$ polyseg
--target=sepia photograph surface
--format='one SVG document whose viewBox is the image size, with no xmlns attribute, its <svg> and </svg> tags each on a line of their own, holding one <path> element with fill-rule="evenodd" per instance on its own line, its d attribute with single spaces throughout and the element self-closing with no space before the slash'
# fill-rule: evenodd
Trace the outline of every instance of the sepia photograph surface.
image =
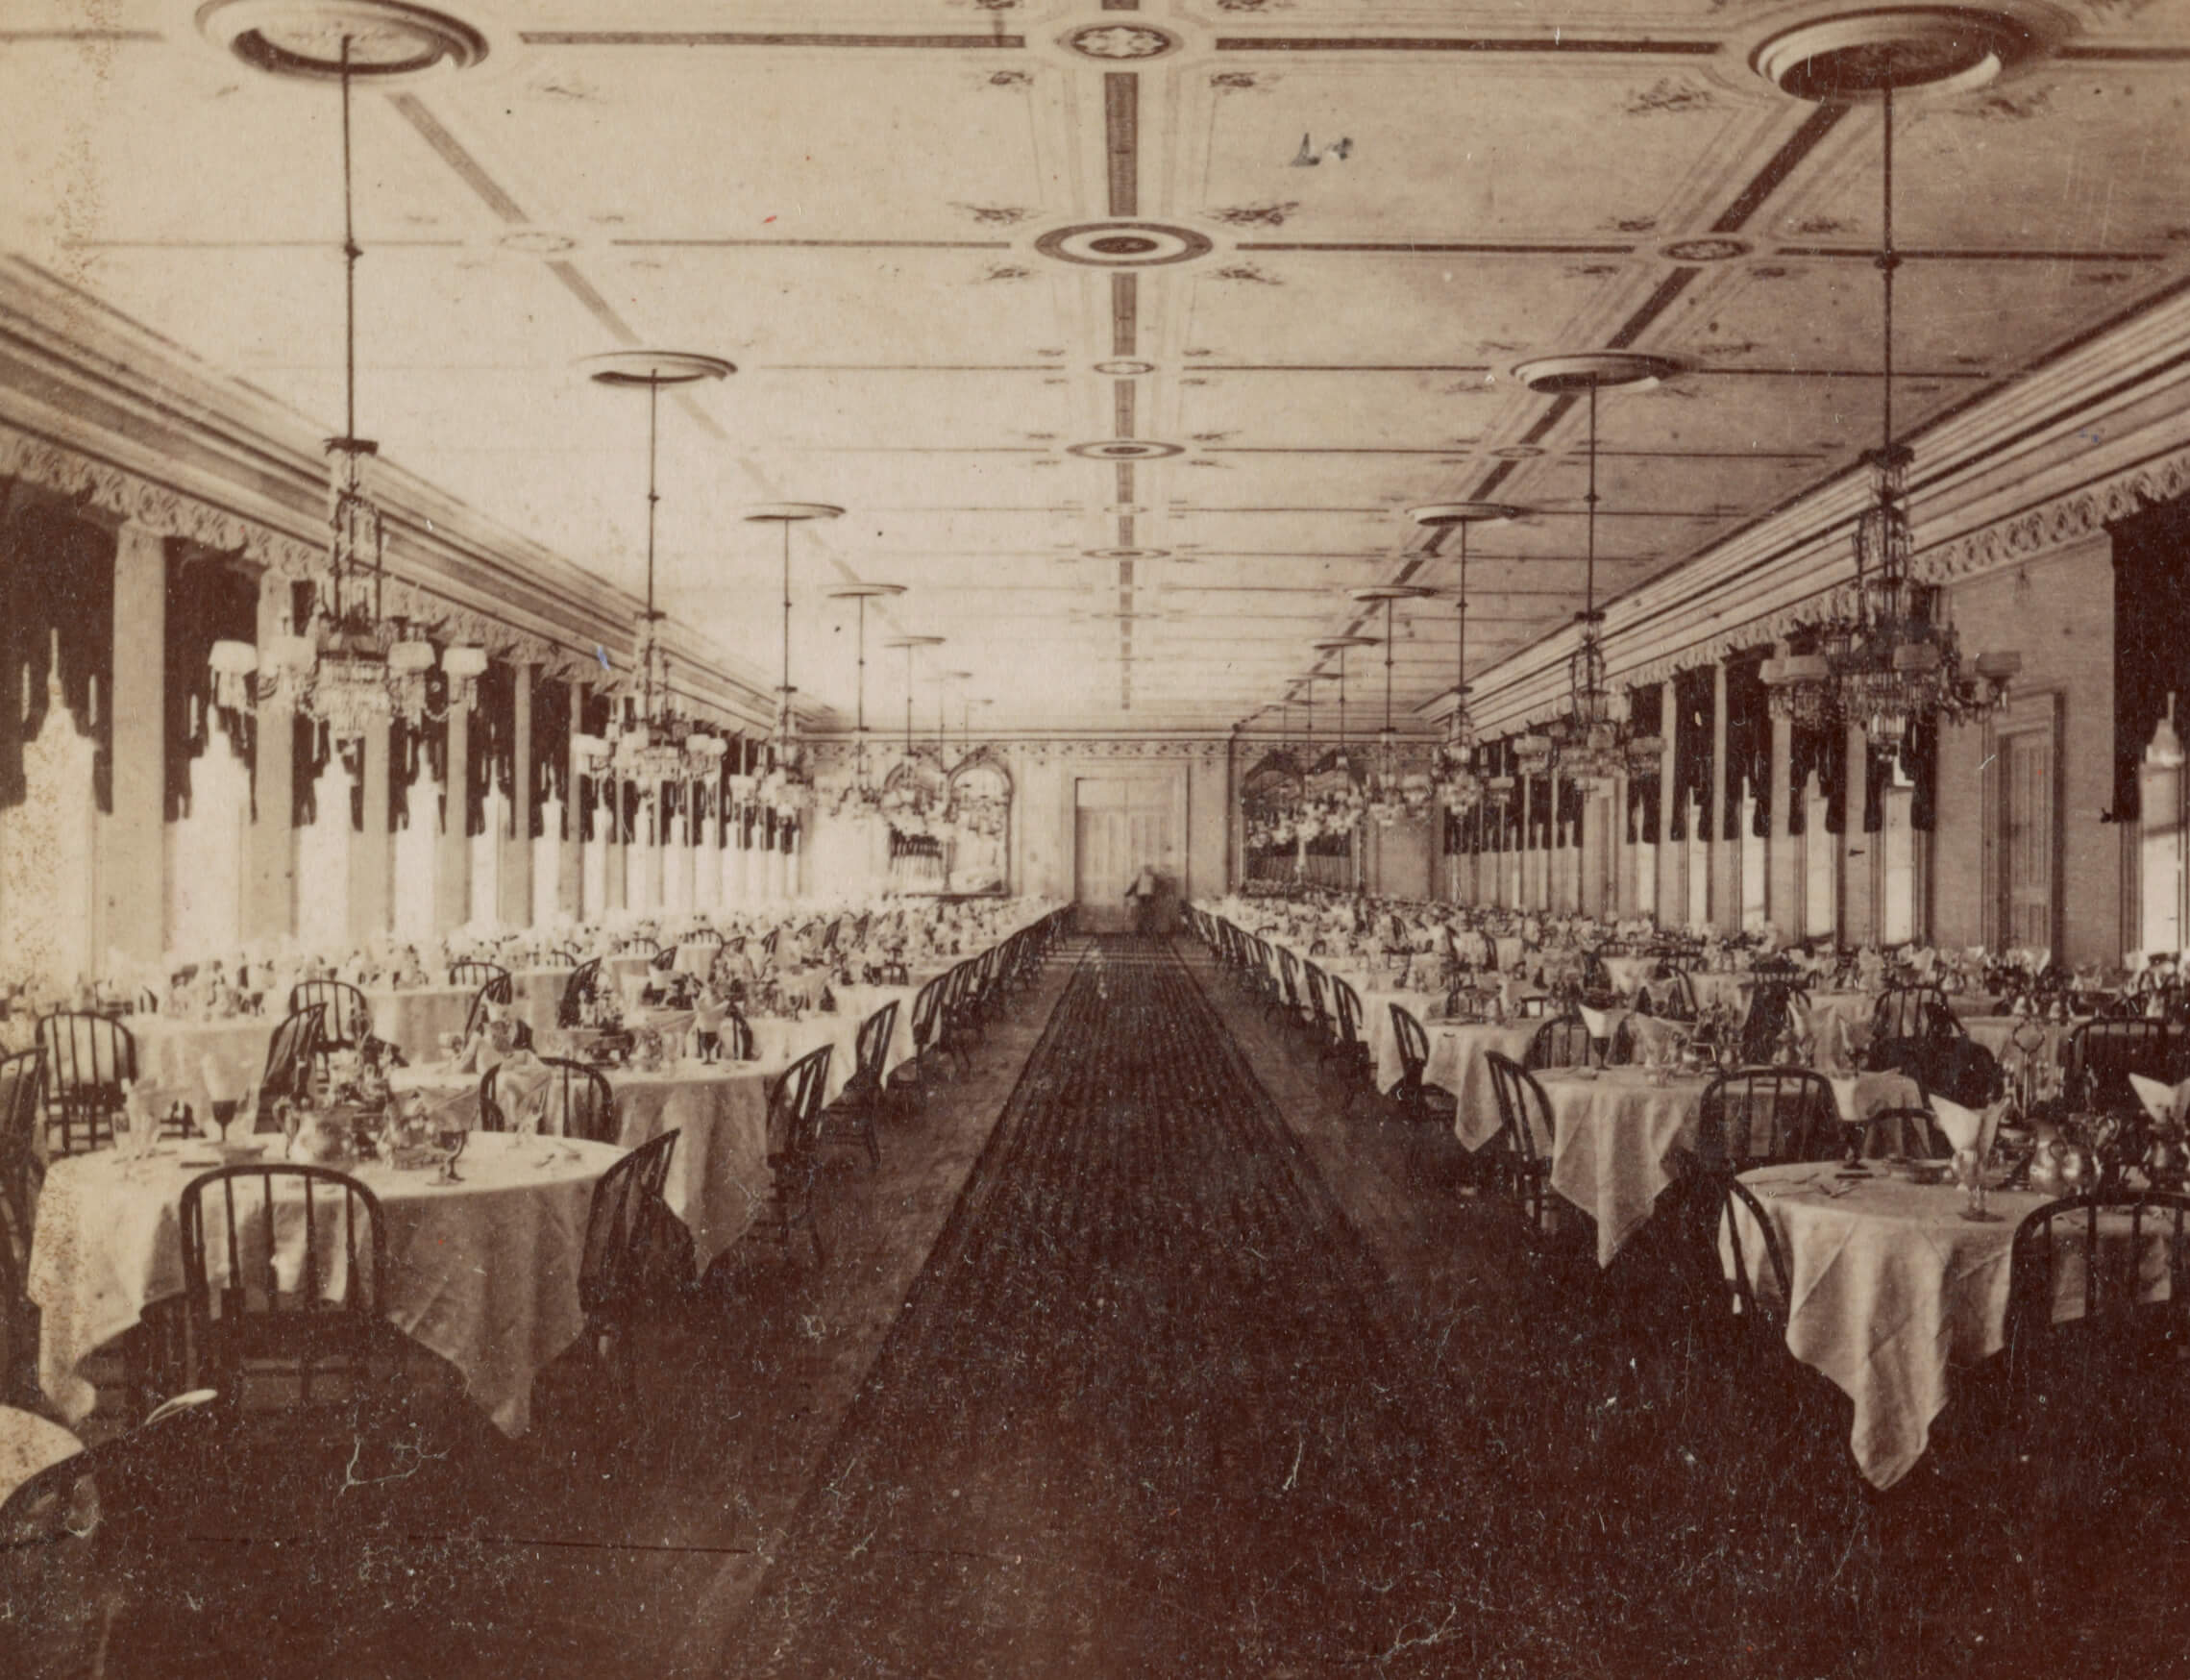
<svg viewBox="0 0 2190 1680">
<path fill-rule="evenodd" d="M 2190 0 L 7 0 L 0 8 L 0 1673 L 27 1676 L 1975 1676 L 2190 1672 Z"/>
</svg>

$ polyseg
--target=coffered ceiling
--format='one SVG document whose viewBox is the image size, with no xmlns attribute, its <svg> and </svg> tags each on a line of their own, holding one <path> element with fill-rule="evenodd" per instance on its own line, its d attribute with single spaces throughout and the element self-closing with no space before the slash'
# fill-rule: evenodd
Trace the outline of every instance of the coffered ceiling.
<svg viewBox="0 0 2190 1680">
<path fill-rule="evenodd" d="M 1878 113 L 1791 100 L 1749 67 L 1754 44 L 1802 12 L 1720 0 L 1464 6 L 1403 0 L 804 0 L 746 4 L 677 0 L 446 0 L 489 40 L 482 63 L 357 92 L 359 425 L 396 462 L 634 592 L 643 575 L 644 400 L 588 383 L 580 358 L 637 344 L 726 356 L 738 375 L 663 403 L 660 583 L 670 612 L 771 678 L 777 653 L 776 530 L 737 519 L 755 501 L 840 503 L 846 519 L 795 531 L 795 681 L 840 713 L 855 700 L 849 614 L 823 592 L 851 577 L 909 586 L 871 621 L 870 710 L 900 716 L 903 667 L 877 645 L 899 630 L 947 636 L 930 668 L 967 670 L 989 728 L 1223 729 L 1276 703 L 1317 660 L 1312 643 L 1358 626 L 1346 587 L 1399 580 L 1449 588 L 1454 564 L 1401 516 L 1418 503 L 1495 496 L 1534 511 L 1474 538 L 1472 660 L 1481 671 L 1567 623 L 1582 588 L 1584 408 L 1516 382 L 1523 358 L 1611 346 L 1677 358 L 1683 378 L 1603 397 L 1599 591 L 1647 580 L 1850 464 L 1878 432 Z M 205 39 L 192 0 L 9 0 L 0 30 L 0 243 L 332 432 L 342 415 L 338 97 L 332 86 L 263 75 Z M 1970 402 L 2181 281 L 2190 262 L 2190 0 L 2090 0 L 2063 14 L 2064 48 L 1992 89 L 1906 102 L 1898 122 L 1898 413 L 1907 424 Z M 1401 608 L 1394 682 L 1403 713 L 1451 684 L 1453 608 L 1441 599 Z M 1353 704 L 1382 705 L 1375 652 Z"/>
</svg>

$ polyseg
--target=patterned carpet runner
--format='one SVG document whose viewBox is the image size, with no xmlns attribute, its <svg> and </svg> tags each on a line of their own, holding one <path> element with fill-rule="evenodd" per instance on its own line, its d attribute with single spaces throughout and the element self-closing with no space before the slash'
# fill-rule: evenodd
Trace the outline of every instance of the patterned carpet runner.
<svg viewBox="0 0 2190 1680">
<path fill-rule="evenodd" d="M 721 1670 L 725 1675 L 1241 1673 L 1269 1676 L 1365 1667 L 1451 1635 L 1469 1547 L 1454 1531 L 1472 1501 L 1439 1450 L 1414 1359 L 1385 1323 L 1386 1284 L 1190 972 L 1167 942 L 1115 937 L 1086 949 L 964 1195 L 848 1417 Z"/>
</svg>

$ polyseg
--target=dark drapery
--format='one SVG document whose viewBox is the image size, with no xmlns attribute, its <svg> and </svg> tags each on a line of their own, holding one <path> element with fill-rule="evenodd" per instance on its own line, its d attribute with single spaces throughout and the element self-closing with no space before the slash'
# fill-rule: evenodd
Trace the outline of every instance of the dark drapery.
<svg viewBox="0 0 2190 1680">
<path fill-rule="evenodd" d="M 2115 700 L 2113 811 L 2121 821 L 2138 818 L 2142 803 L 2137 771 L 2172 695 L 2190 695 L 2190 500 L 2179 499 L 2143 510 L 2109 526 L 2114 569 Z"/>
<path fill-rule="evenodd" d="M 1675 779 L 1671 795 L 1673 802 L 1669 838 L 1679 841 L 1687 839 L 1687 812 L 1691 803 L 1701 802 L 1708 812 L 1714 765 L 1712 706 L 1714 680 L 1710 668 L 1680 672 L 1674 679 Z"/>
<path fill-rule="evenodd" d="M 206 749 L 214 728 L 226 729 L 246 767 L 252 766 L 250 713 L 214 707 L 209 659 L 213 643 L 224 639 L 256 642 L 258 590 L 256 577 L 214 557 L 199 555 L 180 544 L 169 544 L 164 622 L 164 817 L 171 823 L 188 815 L 190 761 Z"/>
<path fill-rule="evenodd" d="M 513 669 L 504 660 L 490 659 L 478 683 L 478 704 L 470 722 L 466 789 L 466 834 L 477 836 L 485 832 L 485 802 L 490 777 L 506 798 L 511 794 L 514 743 L 515 688 Z"/>
<path fill-rule="evenodd" d="M 568 682 L 558 679 L 541 679 L 533 682 L 530 708 L 531 780 L 533 796 L 530 829 L 531 837 L 564 838 L 569 832 L 569 791 L 566 786 L 569 754 L 571 704 Z M 563 826 L 554 836 L 545 836 L 545 805 L 549 799 L 560 797 L 564 805 Z"/>
<path fill-rule="evenodd" d="M 1770 768 L 1772 729 L 1767 691 L 1761 677 L 1761 664 L 1769 650 L 1758 649 L 1735 655 L 1727 660 L 1727 721 L 1728 792 L 1720 837 L 1730 842 L 1740 838 L 1740 801 L 1744 796 L 1755 799 L 1752 833 L 1763 838 L 1770 834 L 1772 793 Z"/>
</svg>

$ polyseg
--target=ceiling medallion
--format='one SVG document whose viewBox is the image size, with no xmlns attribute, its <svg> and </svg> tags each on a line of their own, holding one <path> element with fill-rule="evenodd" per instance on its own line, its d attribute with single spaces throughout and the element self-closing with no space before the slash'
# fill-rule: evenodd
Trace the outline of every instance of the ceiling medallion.
<svg viewBox="0 0 2190 1680">
<path fill-rule="evenodd" d="M 1686 263 L 1709 263 L 1728 260 L 1747 255 L 1752 248 L 1746 241 L 1726 237 L 1698 237 L 1670 242 L 1661 248 L 1661 256 L 1672 260 Z"/>
<path fill-rule="evenodd" d="M 1155 371 L 1155 364 L 1144 360 L 1127 359 L 1113 359 L 1094 363 L 1094 371 L 1099 374 L 1112 377 L 1137 377 L 1150 374 Z"/>
<path fill-rule="evenodd" d="M 1147 440 L 1116 439 L 1070 446 L 1067 453 L 1080 457 L 1103 460 L 1135 460 L 1163 458 L 1184 454 L 1183 446 Z"/>
<path fill-rule="evenodd" d="M 1212 240 L 1193 230 L 1153 223 L 1115 222 L 1075 225 L 1046 233 L 1036 241 L 1036 250 L 1052 259 L 1086 265 L 1108 267 L 1134 267 L 1160 265 L 1191 260 L 1212 251 Z"/>
<path fill-rule="evenodd" d="M 420 74 L 445 64 L 457 69 L 475 66 L 488 55 L 488 40 L 479 29 L 409 0 L 206 0 L 195 14 L 198 28 L 208 39 L 257 69 L 281 76 L 332 80 L 341 75 L 343 42 L 349 41 L 352 79 L 383 82 Z"/>
<path fill-rule="evenodd" d="M 497 235 L 493 242 L 499 249 L 525 255 L 547 257 L 563 255 L 576 249 L 578 241 L 570 235 L 542 228 L 522 228 Z"/>
<path fill-rule="evenodd" d="M 1751 49 L 1750 66 L 1788 95 L 1816 102 L 1849 104 L 1875 101 L 1886 88 L 1958 91 L 1987 85 L 2006 69 L 2040 56 L 2073 29 L 2073 22 L 2048 6 L 2017 3 L 2007 7 L 1906 6 L 1825 15 L 1773 34 Z"/>
<path fill-rule="evenodd" d="M 1621 350 L 1540 358 L 1514 365 L 1513 376 L 1538 394 L 1566 395 L 1620 386 L 1651 386 L 1680 372 L 1679 364 L 1668 358 Z"/>
<path fill-rule="evenodd" d="M 1139 24 L 1091 24 L 1067 32 L 1060 39 L 1067 48 L 1085 57 L 1110 62 L 1147 61 L 1176 50 L 1179 40 L 1165 30 Z"/>
</svg>

